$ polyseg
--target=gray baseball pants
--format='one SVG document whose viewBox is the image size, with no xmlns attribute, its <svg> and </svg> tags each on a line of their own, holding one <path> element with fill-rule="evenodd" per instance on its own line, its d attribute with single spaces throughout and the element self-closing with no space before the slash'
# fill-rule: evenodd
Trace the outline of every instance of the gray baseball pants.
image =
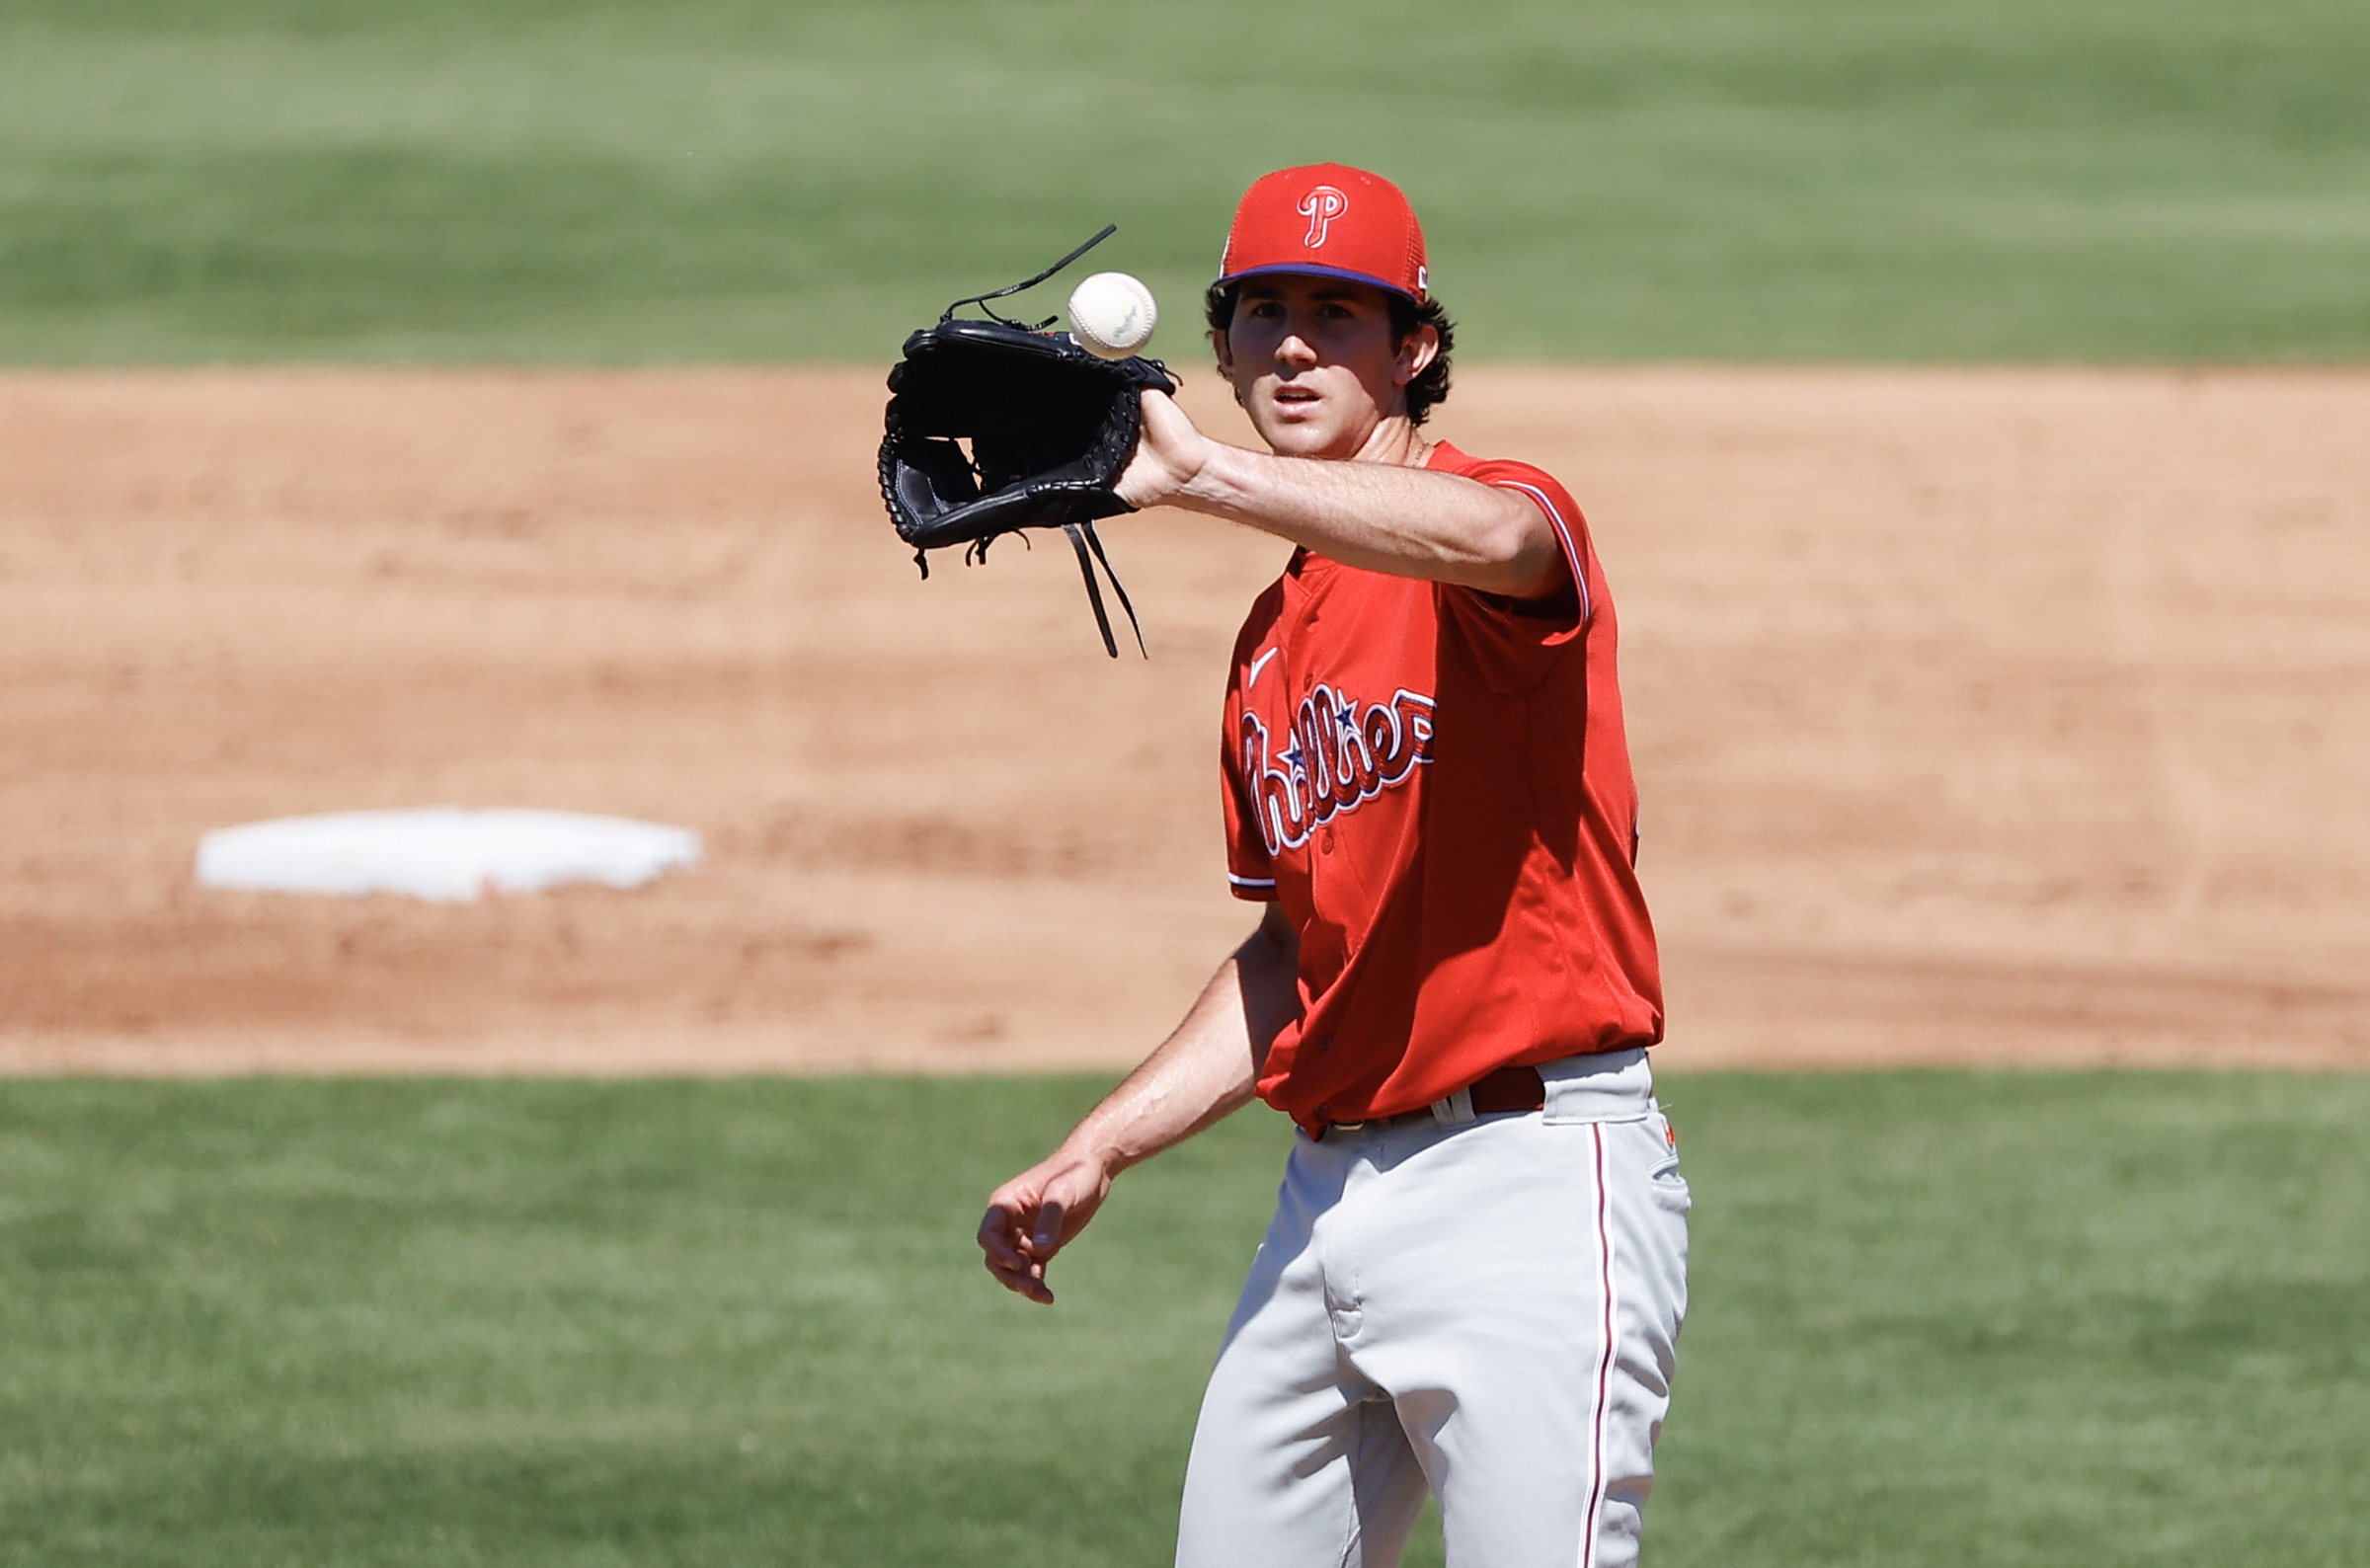
<svg viewBox="0 0 2370 1568">
<path fill-rule="evenodd" d="M 1450 1568 L 1631 1568 L 1685 1311 L 1688 1191 L 1642 1050 L 1546 1063 L 1545 1109 L 1460 1122 L 1446 1101 L 1435 1119 L 1297 1138 L 1274 1219 L 1254 1263 L 1207 1391 L 1188 1465 L 1176 1560 L 1180 1568 L 1391 1568 L 1430 1491 L 1439 1497 Z"/>
</svg>

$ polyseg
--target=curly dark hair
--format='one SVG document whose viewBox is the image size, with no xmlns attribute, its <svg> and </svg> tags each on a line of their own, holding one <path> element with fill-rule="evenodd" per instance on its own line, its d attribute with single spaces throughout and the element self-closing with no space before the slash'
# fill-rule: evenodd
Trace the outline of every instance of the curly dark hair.
<svg viewBox="0 0 2370 1568">
<path fill-rule="evenodd" d="M 1384 290 L 1394 342 L 1401 343 L 1422 326 L 1431 326 L 1438 335 L 1439 351 L 1430 363 L 1405 389 L 1410 424 L 1422 426 L 1434 406 L 1445 401 L 1450 394 L 1455 325 L 1438 299 L 1429 297 L 1420 304 L 1394 292 Z M 1230 328 L 1240 288 L 1238 282 L 1212 284 L 1205 295 L 1206 319 L 1213 332 L 1225 332 Z"/>
</svg>

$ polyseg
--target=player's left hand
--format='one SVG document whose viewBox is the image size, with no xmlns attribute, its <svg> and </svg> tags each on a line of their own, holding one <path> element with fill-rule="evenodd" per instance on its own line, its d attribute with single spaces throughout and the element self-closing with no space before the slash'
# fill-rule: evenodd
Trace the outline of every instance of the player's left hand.
<svg viewBox="0 0 2370 1568">
<path fill-rule="evenodd" d="M 1159 505 L 1179 494 L 1202 472 L 1214 442 L 1204 435 L 1169 395 L 1152 389 L 1141 392 L 1142 420 L 1137 448 L 1113 489 L 1128 504 L 1139 509 Z"/>
<path fill-rule="evenodd" d="M 1046 1280 L 1046 1268 L 1054 1256 L 1084 1228 L 1109 1193 L 1112 1175 L 1101 1161 L 1064 1149 L 1003 1184 L 993 1193 L 977 1234 L 988 1271 L 1007 1288 L 1045 1305 L 1056 1298 Z"/>
</svg>

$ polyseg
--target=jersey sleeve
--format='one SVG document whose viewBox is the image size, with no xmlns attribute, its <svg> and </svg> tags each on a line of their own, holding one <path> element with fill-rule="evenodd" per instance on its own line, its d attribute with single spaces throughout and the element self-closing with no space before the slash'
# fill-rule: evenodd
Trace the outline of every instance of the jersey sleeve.
<svg viewBox="0 0 2370 1568">
<path fill-rule="evenodd" d="M 1538 598 L 1522 599 L 1447 585 L 1440 589 L 1443 612 L 1463 634 L 1490 687 L 1516 694 L 1536 686 L 1565 648 L 1584 635 L 1594 612 L 1592 554 L 1584 517 L 1564 487 L 1540 469 L 1517 461 L 1464 459 L 1454 471 L 1482 483 L 1523 496 L 1545 516 L 1561 549 L 1563 571 L 1555 588 Z"/>
<path fill-rule="evenodd" d="M 1257 603 L 1236 641 L 1224 706 L 1221 745 L 1222 798 L 1226 838 L 1226 871 L 1230 893 L 1238 899 L 1266 903 L 1277 899 L 1275 868 L 1260 823 L 1260 785 L 1244 720 L 1244 687 L 1261 666 L 1264 637 L 1273 631 L 1281 589 L 1272 588 Z"/>
<path fill-rule="evenodd" d="M 1259 827 L 1257 796 L 1243 768 L 1242 746 L 1238 738 L 1230 735 L 1224 776 L 1224 800 L 1227 840 L 1227 877 L 1230 892 L 1238 899 L 1254 902 L 1272 902 L 1277 898 L 1275 870 Z"/>
</svg>

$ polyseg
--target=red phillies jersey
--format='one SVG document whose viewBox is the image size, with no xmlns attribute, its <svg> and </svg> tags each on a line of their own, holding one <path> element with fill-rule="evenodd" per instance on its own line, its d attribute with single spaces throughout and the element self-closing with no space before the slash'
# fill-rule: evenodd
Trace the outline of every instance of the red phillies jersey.
<svg viewBox="0 0 2370 1568">
<path fill-rule="evenodd" d="M 1302 549 L 1254 606 L 1238 637 L 1226 698 L 1224 766 L 1230 879 L 1239 898 L 1279 902 L 1298 932 L 1302 1019 L 1274 1041 L 1257 1091 L 1306 1128 L 1415 1111 L 1500 1066 L 1652 1043 L 1662 1036 L 1657 948 L 1634 869 L 1638 813 L 1617 683 L 1615 612 L 1579 511 L 1555 480 L 1528 464 L 1475 460 L 1442 443 L 1428 466 L 1526 493 L 1551 516 L 1573 574 L 1561 592 L 1531 602 L 1347 567 Z"/>
</svg>

